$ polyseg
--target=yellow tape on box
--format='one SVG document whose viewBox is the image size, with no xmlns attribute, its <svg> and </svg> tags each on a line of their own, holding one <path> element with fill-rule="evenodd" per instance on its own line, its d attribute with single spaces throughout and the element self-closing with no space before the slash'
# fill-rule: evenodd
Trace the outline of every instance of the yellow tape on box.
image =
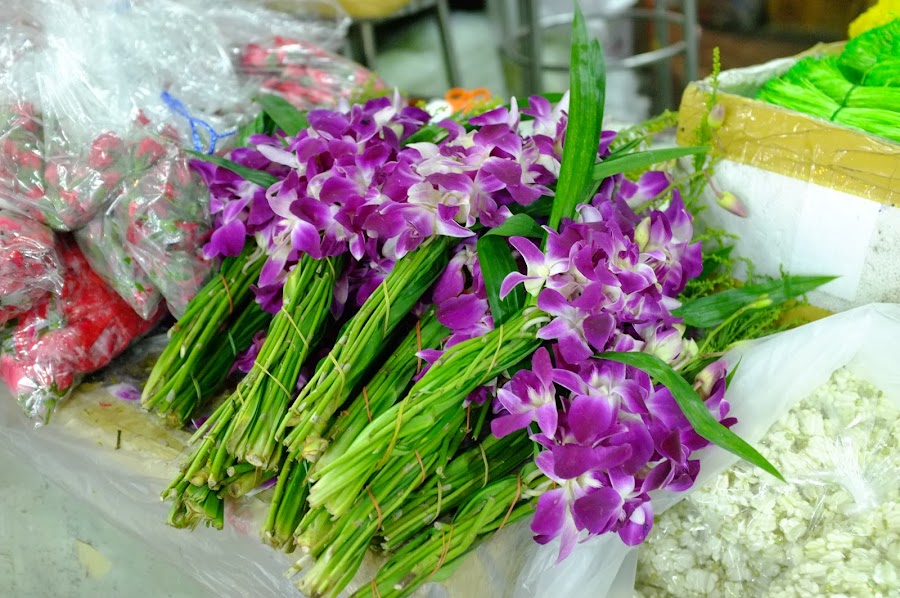
<svg viewBox="0 0 900 598">
<path fill-rule="evenodd" d="M 810 296 L 814 304 L 836 311 L 871 302 L 900 302 L 900 144 L 812 117 L 752 99 L 766 81 L 785 72 L 803 56 L 840 52 L 842 44 L 819 45 L 798 56 L 776 60 L 762 65 L 725 71 L 720 74 L 718 100 L 725 108 L 725 119 L 714 140 L 722 158 L 712 178 L 717 188 L 737 193 L 749 210 L 747 218 L 739 218 L 715 206 L 711 191 L 706 190 L 711 207 L 701 217 L 706 224 L 733 232 L 740 237 L 735 253 L 752 261 L 761 273 L 775 275 L 783 268 L 794 274 L 829 274 L 841 277 Z M 695 144 L 694 134 L 706 112 L 706 100 L 711 89 L 709 80 L 692 83 L 683 94 L 678 123 L 678 144 Z"/>
</svg>

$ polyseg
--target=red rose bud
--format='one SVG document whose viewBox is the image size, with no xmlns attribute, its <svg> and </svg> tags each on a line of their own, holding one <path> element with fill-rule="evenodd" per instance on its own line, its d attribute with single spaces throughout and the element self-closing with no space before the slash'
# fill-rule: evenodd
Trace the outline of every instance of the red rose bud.
<svg viewBox="0 0 900 598">
<path fill-rule="evenodd" d="M 116 155 L 122 144 L 121 140 L 113 133 L 103 133 L 92 142 L 88 160 L 88 164 L 91 168 L 100 169 L 108 168 L 113 165 L 116 159 Z"/>
<path fill-rule="evenodd" d="M 148 167 L 156 163 L 166 152 L 164 146 L 155 140 L 149 137 L 144 137 L 139 143 L 135 152 L 135 156 L 140 165 Z"/>
</svg>

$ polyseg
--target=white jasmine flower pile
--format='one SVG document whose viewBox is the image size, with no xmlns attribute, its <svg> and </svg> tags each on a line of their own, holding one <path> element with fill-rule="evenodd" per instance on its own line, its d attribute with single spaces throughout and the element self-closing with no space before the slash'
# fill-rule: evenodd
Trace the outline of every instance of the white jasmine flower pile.
<svg viewBox="0 0 900 598">
<path fill-rule="evenodd" d="M 771 427 L 760 443 L 762 451 L 790 482 L 785 484 L 741 461 L 660 516 L 639 556 L 636 596 L 776 596 L 780 597 L 859 596 L 897 596 L 900 591 L 900 421 L 896 404 L 868 383 L 842 368 L 834 373 L 831 380 L 795 406 Z"/>
</svg>

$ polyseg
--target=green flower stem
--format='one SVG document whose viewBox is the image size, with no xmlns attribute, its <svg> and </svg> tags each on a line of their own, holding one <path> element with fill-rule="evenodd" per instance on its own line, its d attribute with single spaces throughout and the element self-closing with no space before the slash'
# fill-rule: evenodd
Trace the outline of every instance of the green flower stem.
<svg viewBox="0 0 900 598">
<path fill-rule="evenodd" d="M 255 334 L 267 326 L 272 316 L 262 311 L 254 300 L 250 285 L 256 281 L 264 261 L 262 258 L 252 259 L 252 247 L 248 247 L 239 257 L 226 259 L 221 270 L 221 275 L 212 279 L 188 306 L 186 313 L 172 330 L 172 337 L 154 367 L 144 388 L 142 402 L 145 407 L 165 417 L 175 426 L 182 426 L 200 403 L 211 395 L 224 381 L 236 357 L 249 346 Z"/>
<path fill-rule="evenodd" d="M 323 508 L 310 508 L 304 515 L 294 531 L 296 545 L 300 548 L 304 554 L 314 557 L 319 555 L 313 553 L 314 547 L 325 547 L 333 538 L 337 536 L 348 523 L 347 519 L 333 521 L 331 515 Z"/>
<path fill-rule="evenodd" d="M 272 505 L 279 505 L 280 509 L 270 509 L 269 513 L 261 531 L 261 536 L 266 543 L 285 552 L 291 552 L 294 548 L 294 531 L 299 523 L 299 519 L 303 511 L 302 506 L 305 502 L 308 492 L 308 475 L 307 466 L 305 462 L 286 459 L 280 471 L 272 501 Z"/>
<path fill-rule="evenodd" d="M 345 514 L 373 474 L 392 458 L 392 452 L 399 446 L 415 446 L 435 434 L 435 423 L 449 412 L 464 418 L 463 400 L 475 389 L 521 361 L 536 350 L 541 343 L 535 336 L 534 327 L 547 319 L 541 312 L 527 308 L 496 329 L 480 337 L 463 342 L 449 349 L 410 390 L 406 398 L 372 421 L 344 453 L 319 471 L 316 491 L 336 498 L 323 503 L 335 517 Z"/>
<path fill-rule="evenodd" d="M 214 527 L 218 529 L 224 529 L 224 502 L 218 494 L 206 486 L 196 486 L 188 484 L 171 509 L 168 521 L 173 527 L 194 529 L 201 521 L 208 527 Z"/>
<path fill-rule="evenodd" d="M 369 422 L 390 407 L 405 391 L 410 381 L 417 372 L 420 362 L 416 354 L 420 349 L 435 348 L 450 332 L 437 321 L 433 310 L 429 310 L 407 335 L 342 415 L 334 423 L 327 435 L 331 440 L 326 451 L 316 465 L 326 463 L 342 453 L 354 440 L 359 433 Z M 300 521 L 297 533 L 301 534 L 317 515 L 315 506 L 322 500 L 312 497 L 317 487 L 313 484 L 308 501 L 310 508 L 305 516 L 302 511 L 308 508 L 306 504 L 297 504 L 298 513 L 291 513 L 288 506 L 274 499 L 270 507 L 270 518 L 275 518 L 279 521 L 285 520 L 293 522 Z M 310 471 L 310 479 L 315 480 L 314 471 Z M 325 446 L 326 440 L 320 438 L 321 445 Z M 322 509 L 328 520 L 330 515 Z"/>
<path fill-rule="evenodd" d="M 441 523 L 410 541 L 397 552 L 381 567 L 372 583 L 361 588 L 354 594 L 354 598 L 370 597 L 399 598 L 409 595 L 441 569 L 448 566 L 463 557 L 488 535 L 502 527 L 527 516 L 534 512 L 534 500 L 527 498 L 528 478 L 534 476 L 534 466 L 530 464 L 525 467 L 520 475 L 503 478 L 486 487 L 472 497 L 449 524 Z"/>
<path fill-rule="evenodd" d="M 243 463 L 229 469 L 229 473 L 233 469 L 242 468 L 241 473 L 234 472 L 227 479 L 222 482 L 221 486 L 225 488 L 229 497 L 235 499 L 239 498 L 256 489 L 262 484 L 267 482 L 275 477 L 276 473 L 272 471 L 256 468 L 249 464 Z"/>
<path fill-rule="evenodd" d="M 202 468 L 206 470 L 205 483 L 216 490 L 229 475 L 229 470 L 242 460 L 262 469 L 275 470 L 280 456 L 272 451 L 264 457 L 261 453 L 238 452 L 248 445 L 245 438 L 253 439 L 253 431 L 260 427 L 274 429 L 286 409 L 288 398 L 284 390 L 292 391 L 296 386 L 301 366 L 309 354 L 311 341 L 317 336 L 326 318 L 341 261 L 336 259 L 318 261 L 305 256 L 289 276 L 285 286 L 285 303 L 270 325 L 268 334 L 251 371 L 243 378 L 236 389 L 197 431 L 188 443 L 201 442 L 190 458 L 188 466 L 163 494 L 166 498 L 183 479 L 191 481 Z M 257 449 L 260 445 L 250 445 L 250 449 Z M 274 442 L 269 445 L 270 450 L 276 447 Z"/>
<path fill-rule="evenodd" d="M 286 281 L 283 307 L 273 320 L 263 348 L 267 348 L 265 362 L 257 360 L 255 369 L 263 371 L 249 388 L 238 388 L 236 394 L 240 400 L 238 408 L 224 442 L 229 453 L 238 459 L 262 468 L 273 468 L 280 460 L 275 434 L 291 400 L 299 378 L 301 369 L 323 328 L 333 297 L 334 284 L 344 261 L 339 258 L 328 258 L 319 262 L 305 255 Z"/>
<path fill-rule="evenodd" d="M 433 309 L 427 312 L 395 350 L 352 402 L 346 412 L 340 416 L 329 430 L 327 435 L 330 439 L 327 449 L 310 473 L 312 481 L 317 479 L 317 470 L 331 462 L 340 455 L 352 444 L 359 434 L 371 421 L 393 405 L 403 394 L 421 366 L 421 361 L 416 355 L 419 350 L 437 348 L 450 332 L 438 322 Z M 326 499 L 317 494 L 315 485 L 310 493 L 310 505 L 314 507 L 319 505 Z"/>
<path fill-rule="evenodd" d="M 432 237 L 424 242 L 420 247 L 397 262 L 392 271 L 344 327 L 332 350 L 318 365 L 312 378 L 294 402 L 279 428 L 276 438 L 282 438 L 292 456 L 299 457 L 305 440 L 312 434 L 321 435 L 330 424 L 333 415 L 348 398 L 372 363 L 382 351 L 386 339 L 440 274 L 446 265 L 450 246 L 456 240 L 445 237 Z"/>
<path fill-rule="evenodd" d="M 492 481 L 502 478 L 519 469 L 532 457 L 533 443 L 527 434 L 514 434 L 501 439 L 489 435 L 482 441 L 456 457 L 450 462 L 442 475 L 436 473 L 429 477 L 428 483 L 417 491 L 403 507 L 398 516 L 388 519 L 383 525 L 381 546 L 385 551 L 395 552 L 405 543 L 420 533 L 423 527 L 430 526 L 440 515 L 451 511 L 471 498 L 476 493 Z"/>
<path fill-rule="evenodd" d="M 308 550 L 316 559 L 315 564 L 303 577 L 298 586 L 305 594 L 319 596 L 337 596 L 355 575 L 373 538 L 382 524 L 384 519 L 400 509 L 409 496 L 423 481 L 429 470 L 433 471 L 442 455 L 455 452 L 466 432 L 463 420 L 453 414 L 438 422 L 434 433 L 424 443 L 411 447 L 400 447 L 391 462 L 379 473 L 343 520 L 339 534 L 333 539 L 326 537 L 327 543 L 313 544 Z"/>
</svg>

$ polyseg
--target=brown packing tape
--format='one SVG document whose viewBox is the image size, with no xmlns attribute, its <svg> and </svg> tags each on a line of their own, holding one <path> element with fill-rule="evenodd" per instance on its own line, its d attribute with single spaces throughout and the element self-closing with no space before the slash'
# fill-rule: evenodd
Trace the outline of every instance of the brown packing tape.
<svg viewBox="0 0 900 598">
<path fill-rule="evenodd" d="M 716 145 L 724 158 L 845 192 L 891 206 L 900 206 L 900 144 L 763 102 L 729 93 L 725 86 L 720 86 L 719 101 L 725 108 L 725 121 L 716 134 Z M 709 84 L 704 81 L 690 84 L 684 93 L 679 111 L 677 142 L 681 145 L 695 144 L 695 133 L 705 115 Z"/>
</svg>

